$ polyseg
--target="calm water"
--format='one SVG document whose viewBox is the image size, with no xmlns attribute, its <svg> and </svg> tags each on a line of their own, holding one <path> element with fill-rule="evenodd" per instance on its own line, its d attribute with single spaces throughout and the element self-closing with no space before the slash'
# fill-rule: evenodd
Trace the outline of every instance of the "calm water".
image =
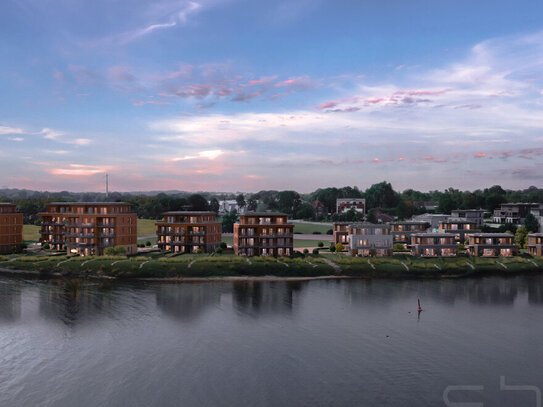
<svg viewBox="0 0 543 407">
<path fill-rule="evenodd" d="M 395 406 L 444 406 L 443 393 L 451 385 L 483 386 L 481 390 L 451 390 L 449 400 L 478 402 L 485 406 L 536 406 L 535 392 L 500 390 L 500 376 L 505 376 L 505 385 L 531 385 L 543 388 L 543 277 L 526 276 L 522 277 L 445 281 L 333 281 L 241 283 L 83 285 L 79 291 L 51 282 L 0 277 L 0 406 Z M 417 316 L 416 303 L 420 296 L 424 311 Z"/>
</svg>

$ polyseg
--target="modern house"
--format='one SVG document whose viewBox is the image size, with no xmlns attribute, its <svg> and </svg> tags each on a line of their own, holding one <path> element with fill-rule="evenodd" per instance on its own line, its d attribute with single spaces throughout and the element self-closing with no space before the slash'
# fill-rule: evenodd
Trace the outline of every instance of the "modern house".
<svg viewBox="0 0 543 407">
<path fill-rule="evenodd" d="M 518 254 L 518 248 L 514 242 L 514 235 L 507 233 L 475 233 L 468 236 L 469 242 L 467 247 L 469 255 L 484 257 L 510 257 Z"/>
<path fill-rule="evenodd" d="M 542 229 L 543 221 L 543 205 L 539 206 L 541 207 L 531 209 L 531 214 L 534 215 L 539 225 L 539 231 L 542 232 L 543 232 L 543 227 Z"/>
<path fill-rule="evenodd" d="M 163 220 L 156 223 L 157 231 L 157 243 L 160 250 L 165 251 L 170 251 L 176 253 L 195 253 L 199 252 L 212 253 L 219 247 L 222 240 L 222 223 L 216 220 L 216 215 L 214 212 L 202 211 L 171 211 L 163 214 Z"/>
<path fill-rule="evenodd" d="M 480 228 L 484 223 L 484 215 L 488 212 L 483 209 L 471 209 L 467 210 L 453 210 L 451 213 L 451 218 L 456 219 L 460 219 L 475 222 Z"/>
<path fill-rule="evenodd" d="M 429 222 L 407 220 L 409 221 L 399 221 L 390 223 L 392 236 L 393 236 L 393 243 L 396 244 L 396 243 L 401 244 L 406 248 L 411 244 L 411 235 L 415 233 L 422 233 L 426 231 L 430 226 Z"/>
<path fill-rule="evenodd" d="M 411 235 L 411 251 L 414 256 L 425 257 L 453 257 L 457 255 L 458 251 L 458 245 L 455 240 L 455 236 L 448 233 L 416 233 Z"/>
<path fill-rule="evenodd" d="M 375 256 L 377 257 L 392 256 L 393 252 L 393 242 L 390 225 L 366 223 L 354 223 L 348 227 L 349 250 L 352 256 Z"/>
<path fill-rule="evenodd" d="M 336 212 L 339 214 L 349 211 L 350 209 L 354 209 L 355 211 L 360 213 L 365 214 L 366 210 L 366 202 L 364 198 L 337 198 L 336 203 Z"/>
<path fill-rule="evenodd" d="M 294 225 L 288 223 L 287 214 L 281 213 L 264 212 L 260 213 L 256 212 L 247 212 L 240 216 L 239 223 L 234 224 L 234 251 L 236 255 L 253 256 L 289 256 L 293 254 L 293 235 Z"/>
<path fill-rule="evenodd" d="M 457 241 L 463 243 L 468 235 L 468 234 L 478 232 L 479 228 L 475 221 L 458 219 L 454 219 L 450 218 L 450 219 L 443 221 L 439 223 L 439 233 L 449 233 L 454 234 Z"/>
<path fill-rule="evenodd" d="M 353 222 L 335 222 L 333 225 L 333 241 L 335 245 L 340 243 L 345 247 L 349 247 L 349 229 L 348 231 L 349 225 Z"/>
<path fill-rule="evenodd" d="M 22 235 L 23 219 L 23 214 L 18 212 L 16 205 L 9 203 L 0 203 L 0 254 L 5 254 L 19 251 L 22 249 L 23 239 Z"/>
<path fill-rule="evenodd" d="M 503 203 L 499 209 L 495 209 L 493 215 L 493 219 L 494 223 L 499 223 L 503 224 L 507 223 L 516 224 L 523 224 L 527 214 L 532 212 L 532 210 L 543 209 L 543 204 L 537 203 Z"/>
<path fill-rule="evenodd" d="M 42 219 L 40 234 L 42 244 L 49 244 L 50 248 L 56 250 L 66 250 L 69 254 L 92 255 L 103 255 L 106 248 L 117 246 L 124 246 L 128 254 L 137 254 L 137 218 L 135 213 L 131 211 L 130 204 L 122 202 L 108 202 L 74 203 L 57 202 L 46 205 L 46 211 L 38 214 Z"/>
<path fill-rule="evenodd" d="M 427 213 L 420 215 L 416 215 L 412 217 L 412 221 L 417 221 L 426 222 L 430 224 L 431 229 L 436 229 L 439 227 L 439 223 L 447 220 L 452 217 L 450 215 L 442 214 L 436 214 Z"/>
<path fill-rule="evenodd" d="M 527 243 L 528 253 L 532 255 L 533 256 L 543 256 L 543 233 L 532 233 L 534 234 L 529 234 L 527 238 Z"/>
</svg>

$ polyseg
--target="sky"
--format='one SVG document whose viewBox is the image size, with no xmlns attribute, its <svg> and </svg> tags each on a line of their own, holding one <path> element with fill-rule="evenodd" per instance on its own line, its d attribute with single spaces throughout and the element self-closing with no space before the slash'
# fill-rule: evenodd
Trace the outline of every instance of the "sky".
<svg viewBox="0 0 543 407">
<path fill-rule="evenodd" d="M 320 187 L 351 185 L 364 189 L 377 182 L 390 181 L 395 189 L 442 190 L 449 187 L 472 190 L 499 184 L 511 190 L 543 185 L 543 3 L 539 0 L 408 0 L 266 0 L 1 0 L 0 5 L 0 187 L 56 191 L 103 191 L 108 172 L 112 191 L 180 190 L 193 191 L 255 192 L 264 189 L 312 191 Z"/>
</svg>

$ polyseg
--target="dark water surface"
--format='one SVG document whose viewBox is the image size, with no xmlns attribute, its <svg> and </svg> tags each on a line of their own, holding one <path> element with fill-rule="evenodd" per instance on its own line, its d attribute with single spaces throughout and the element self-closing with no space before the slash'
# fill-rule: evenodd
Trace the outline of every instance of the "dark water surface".
<svg viewBox="0 0 543 407">
<path fill-rule="evenodd" d="M 496 277 L 477 279 L 422 281 L 344 281 L 207 283 L 197 284 L 90 284 L 66 286 L 51 282 L 0 277 L 0 406 L 401 406 L 448 406 L 442 395 L 449 389 L 450 402 L 477 402 L 481 406 L 536 406 L 536 393 L 528 388 L 509 388 L 514 385 L 543 387 L 543 277 L 533 275 L 510 278 Z M 424 311 L 416 315 L 417 298 L 421 298 Z M 448 386 L 480 386 L 461 390 Z M 500 389 L 500 376 L 506 385 Z"/>
</svg>

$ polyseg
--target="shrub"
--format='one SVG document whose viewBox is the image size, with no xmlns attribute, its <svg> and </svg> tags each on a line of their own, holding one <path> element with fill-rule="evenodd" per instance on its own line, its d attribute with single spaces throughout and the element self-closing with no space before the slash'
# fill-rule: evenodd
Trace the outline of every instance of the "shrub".
<svg viewBox="0 0 543 407">
<path fill-rule="evenodd" d="M 225 242 L 221 242 L 220 244 L 220 248 L 225 249 L 227 249 L 227 244 Z"/>
<path fill-rule="evenodd" d="M 109 247 L 104 250 L 104 254 L 110 256 L 121 256 L 126 255 L 127 252 L 125 247 L 120 245 L 116 245 L 118 246 L 110 247 Z"/>
<path fill-rule="evenodd" d="M 314 248 L 312 252 L 312 254 L 317 255 L 319 254 L 319 248 Z"/>
<path fill-rule="evenodd" d="M 313 231 L 312 234 L 317 235 L 323 234 L 319 231 Z"/>
<path fill-rule="evenodd" d="M 399 243 L 395 243 L 393 246 L 393 251 L 396 252 L 402 252 L 407 251 L 403 244 Z"/>
<path fill-rule="evenodd" d="M 195 252 L 198 254 L 202 254 L 203 252 L 203 250 L 201 249 L 199 249 Z"/>
<path fill-rule="evenodd" d="M 335 252 L 336 250 L 336 246 L 332 243 L 331 243 L 329 248 L 330 252 Z"/>
<path fill-rule="evenodd" d="M 309 250 L 308 249 L 304 249 L 303 252 L 304 255 L 309 253 Z"/>
<path fill-rule="evenodd" d="M 222 254 L 223 252 L 223 248 L 221 247 L 219 247 L 215 249 L 215 253 L 218 254 Z"/>
<path fill-rule="evenodd" d="M 345 249 L 345 248 L 341 243 L 337 243 L 335 246 L 335 251 L 340 252 L 344 251 Z"/>
<path fill-rule="evenodd" d="M 43 248 L 41 249 L 48 250 L 50 249 L 50 247 L 49 243 L 43 243 L 41 247 Z"/>
<path fill-rule="evenodd" d="M 333 235 L 333 229 L 328 229 L 330 230 L 327 230 L 326 234 L 329 235 Z"/>
<path fill-rule="evenodd" d="M 322 248 L 323 246 L 324 248 L 324 244 L 321 240 L 318 244 L 318 247 Z"/>
<path fill-rule="evenodd" d="M 148 239 L 145 243 L 146 248 L 147 247 L 150 247 L 151 245 L 151 243 Z"/>
</svg>

